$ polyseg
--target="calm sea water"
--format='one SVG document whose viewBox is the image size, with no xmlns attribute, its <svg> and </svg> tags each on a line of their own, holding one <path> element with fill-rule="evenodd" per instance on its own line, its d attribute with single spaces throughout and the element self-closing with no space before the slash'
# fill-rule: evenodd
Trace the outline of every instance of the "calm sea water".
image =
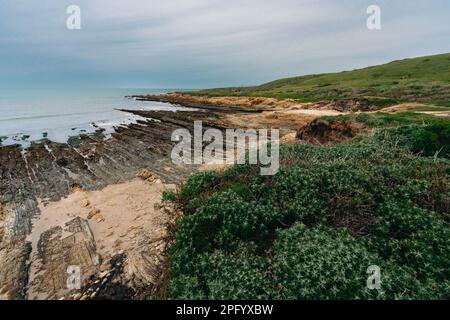
<svg viewBox="0 0 450 320">
<path fill-rule="evenodd" d="M 46 137 L 56 142 L 66 142 L 69 137 L 83 133 L 96 131 L 92 123 L 104 128 L 108 134 L 113 130 L 113 126 L 117 126 L 134 122 L 141 117 L 115 110 L 119 108 L 154 110 L 171 110 L 175 111 L 181 109 L 169 104 L 154 102 L 141 102 L 125 98 L 126 95 L 145 94 L 158 94 L 175 90 L 156 89 L 80 89 L 74 90 L 58 89 L 54 90 L 42 89 L 0 89 L 0 140 L 3 145 L 20 144 L 25 148 L 32 142 Z"/>
</svg>

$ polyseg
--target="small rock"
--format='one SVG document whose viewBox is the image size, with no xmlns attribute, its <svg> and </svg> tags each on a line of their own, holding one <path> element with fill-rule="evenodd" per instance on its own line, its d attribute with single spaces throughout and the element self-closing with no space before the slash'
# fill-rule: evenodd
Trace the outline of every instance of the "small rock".
<svg viewBox="0 0 450 320">
<path fill-rule="evenodd" d="M 100 213 L 100 210 L 95 208 L 91 210 L 90 211 L 88 214 L 87 218 L 90 219 L 94 217 L 96 215 Z"/>
<path fill-rule="evenodd" d="M 101 272 L 99 275 L 100 278 L 105 278 L 109 273 L 110 272 L 106 270 L 106 271 Z"/>
<path fill-rule="evenodd" d="M 81 201 L 80 205 L 82 208 L 86 208 L 90 207 L 90 201 L 87 199 L 85 199 Z"/>
<path fill-rule="evenodd" d="M 105 221 L 105 219 L 101 214 L 97 214 L 96 217 L 96 219 L 97 223 L 101 223 L 101 222 Z"/>
<path fill-rule="evenodd" d="M 78 300 L 82 297 L 80 293 L 78 293 L 73 296 L 73 300 Z"/>
<path fill-rule="evenodd" d="M 145 180 L 151 177 L 152 175 L 152 174 L 149 170 L 145 169 L 143 169 L 139 171 L 136 176 L 144 180 Z"/>
<path fill-rule="evenodd" d="M 71 187 L 73 193 L 78 192 L 84 191 L 83 190 L 82 186 L 76 183 L 74 183 Z"/>
<path fill-rule="evenodd" d="M 137 178 L 138 177 L 151 183 L 160 183 L 161 181 L 157 176 L 148 170 L 147 169 L 143 169 L 137 174 Z"/>
</svg>

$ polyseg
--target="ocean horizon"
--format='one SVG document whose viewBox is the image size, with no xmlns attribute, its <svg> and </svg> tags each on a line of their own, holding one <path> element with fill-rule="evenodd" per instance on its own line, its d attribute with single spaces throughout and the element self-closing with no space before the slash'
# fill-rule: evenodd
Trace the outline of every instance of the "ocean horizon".
<svg viewBox="0 0 450 320">
<path fill-rule="evenodd" d="M 180 91 L 184 89 L 144 89 L 140 88 L 126 89 L 121 88 L 83 89 L 0 89 L 0 146 L 19 144 L 26 149 L 32 142 L 47 138 L 55 142 L 64 143 L 72 136 L 77 136 L 82 133 L 91 133 L 95 131 L 97 126 L 104 129 L 107 135 L 113 131 L 114 127 L 136 122 L 141 117 L 117 110 L 118 109 L 155 110 L 168 110 L 175 111 L 182 108 L 165 103 L 142 101 L 126 98 L 126 96 L 144 94 L 158 94 L 176 91 Z"/>
</svg>

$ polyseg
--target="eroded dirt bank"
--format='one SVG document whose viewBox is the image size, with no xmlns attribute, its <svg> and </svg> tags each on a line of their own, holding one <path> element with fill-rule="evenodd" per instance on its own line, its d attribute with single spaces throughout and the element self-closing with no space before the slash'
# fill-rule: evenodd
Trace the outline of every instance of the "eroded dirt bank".
<svg viewBox="0 0 450 320">
<path fill-rule="evenodd" d="M 199 108 L 195 111 L 166 112 L 160 111 L 122 110 L 143 116 L 148 120 L 117 128 L 110 138 L 106 139 L 101 131 L 89 136 L 85 135 L 70 140 L 68 144 L 59 144 L 46 140 L 34 144 L 27 150 L 23 151 L 17 146 L 0 147 L 0 299 L 36 299 L 141 298 L 149 295 L 158 285 L 160 274 L 159 266 L 164 263 L 164 247 L 158 239 L 164 236 L 163 225 L 166 219 L 154 206 L 159 200 L 159 194 L 162 189 L 184 180 L 197 167 L 173 165 L 170 156 L 173 144 L 171 134 L 175 129 L 184 128 L 192 131 L 194 120 L 202 120 L 204 130 L 211 127 L 223 130 L 227 128 L 279 128 L 282 136 L 295 135 L 298 129 L 320 115 L 339 114 L 336 110 L 312 110 L 295 103 L 263 98 L 248 98 L 244 101 L 238 99 L 224 100 L 219 98 L 213 103 L 200 100 L 167 99 L 167 95 L 144 98 Z M 83 277 L 83 288 L 73 293 L 66 290 L 67 269 L 69 265 L 81 266 Z M 136 174 L 145 168 L 156 178 L 148 181 L 135 180 Z"/>
<path fill-rule="evenodd" d="M 152 101 L 165 102 L 184 106 L 197 108 L 201 107 L 215 110 L 220 107 L 223 110 L 230 110 L 247 112 L 270 111 L 276 110 L 295 109 L 332 110 L 341 112 L 375 111 L 384 108 L 375 104 L 368 99 L 364 98 L 350 98 L 307 103 L 301 103 L 291 99 L 280 99 L 261 97 L 229 96 L 223 96 L 217 97 L 183 93 L 170 93 L 159 95 L 137 95 L 129 97 L 142 101 Z"/>
<path fill-rule="evenodd" d="M 237 112 L 258 112 L 290 107 L 297 105 L 301 105 L 290 99 L 280 100 L 272 98 L 254 97 L 210 97 L 179 93 L 168 93 L 170 94 L 152 95 L 136 95 L 130 97 L 137 100 L 146 101 L 155 101 L 181 105 L 186 107 L 190 107 L 207 109 L 211 109 L 215 111 L 219 108 L 225 111 L 230 110 Z"/>
</svg>

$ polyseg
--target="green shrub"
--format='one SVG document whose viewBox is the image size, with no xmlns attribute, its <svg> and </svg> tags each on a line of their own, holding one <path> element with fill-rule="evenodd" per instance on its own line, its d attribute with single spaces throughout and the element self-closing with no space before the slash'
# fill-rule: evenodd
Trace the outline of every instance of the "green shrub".
<svg viewBox="0 0 450 320">
<path fill-rule="evenodd" d="M 371 113 L 365 112 L 361 112 L 363 113 L 334 116 L 325 116 L 320 119 L 327 120 L 355 120 L 369 127 L 379 128 L 380 127 L 394 127 L 402 125 L 426 125 L 443 123 L 450 124 L 450 120 L 439 118 L 435 116 L 427 114 L 412 112 L 403 112 L 395 113 L 379 112 Z"/>
<path fill-rule="evenodd" d="M 422 126 L 402 126 L 391 129 L 382 130 L 376 134 L 379 136 L 382 135 L 382 139 L 386 140 L 386 135 L 392 140 L 410 149 L 412 152 L 426 156 L 432 156 L 437 155 L 443 157 L 450 158 L 450 122 L 443 122 Z"/>
<path fill-rule="evenodd" d="M 174 191 L 170 190 L 163 190 L 162 195 L 162 201 L 165 202 L 175 202 L 177 199 L 177 195 Z"/>
<path fill-rule="evenodd" d="M 408 266 L 414 269 L 418 278 L 422 280 L 427 280 L 434 279 L 437 283 L 435 285 L 450 288 L 450 230 L 447 223 L 436 214 L 436 213 L 416 207 L 410 203 L 402 203 L 390 200 L 384 203 L 378 211 L 378 222 L 374 232 L 374 237 L 370 240 L 371 248 L 379 254 L 401 266 Z"/>
<path fill-rule="evenodd" d="M 417 287 L 417 282 L 414 278 L 414 273 L 405 269 L 395 267 L 391 264 L 384 261 L 365 247 L 363 241 L 354 238 L 344 231 L 325 228 L 309 229 L 303 225 L 299 224 L 281 232 L 279 238 L 274 245 L 274 263 L 273 267 L 278 285 L 281 289 L 278 296 L 283 299 L 395 299 L 400 298 L 402 292 L 409 292 Z M 371 290 L 367 289 L 368 268 L 373 265 L 378 266 L 380 270 L 381 290 Z M 408 298 L 405 294 L 402 298 Z"/>
<path fill-rule="evenodd" d="M 186 183 L 183 187 L 181 195 L 185 197 L 193 196 L 198 194 L 204 191 L 213 186 L 216 181 L 217 181 L 218 175 L 215 171 L 207 171 L 206 172 L 202 172 L 192 175 L 188 178 Z"/>
<path fill-rule="evenodd" d="M 182 273 L 174 272 L 171 281 L 169 289 L 169 295 L 178 299 L 211 299 L 215 300 L 220 299 L 270 299 L 275 296 L 273 282 L 268 271 L 270 259 L 252 254 L 247 248 L 238 248 L 234 254 L 228 254 L 218 250 L 211 253 L 202 253 L 197 257 L 198 263 L 182 267 L 184 273 L 190 276 L 186 276 Z M 180 266 L 174 265 L 175 269 Z"/>
<path fill-rule="evenodd" d="M 310 229 L 300 224 L 283 231 L 275 243 L 273 248 L 275 257 L 274 268 L 277 281 L 282 289 L 279 297 L 286 299 L 350 299 L 368 297 L 369 293 L 366 287 L 367 269 L 370 265 L 380 264 L 380 259 L 368 252 L 366 248 L 343 231 L 320 229 Z"/>
<path fill-rule="evenodd" d="M 275 176 L 259 176 L 257 166 L 235 166 L 223 173 L 198 173 L 191 176 L 176 197 L 176 202 L 186 214 L 178 220 L 174 243 L 170 249 L 171 273 L 169 296 L 173 298 L 242 299 L 270 298 L 285 299 L 445 299 L 450 297 L 450 265 L 449 191 L 448 176 L 450 169 L 448 160 L 416 155 L 411 152 L 412 147 L 396 138 L 391 131 L 380 132 L 372 136 L 364 137 L 349 143 L 330 146 L 295 145 L 281 146 L 280 170 Z M 382 273 L 382 290 L 367 290 L 367 267 L 373 264 L 380 266 Z"/>
</svg>

